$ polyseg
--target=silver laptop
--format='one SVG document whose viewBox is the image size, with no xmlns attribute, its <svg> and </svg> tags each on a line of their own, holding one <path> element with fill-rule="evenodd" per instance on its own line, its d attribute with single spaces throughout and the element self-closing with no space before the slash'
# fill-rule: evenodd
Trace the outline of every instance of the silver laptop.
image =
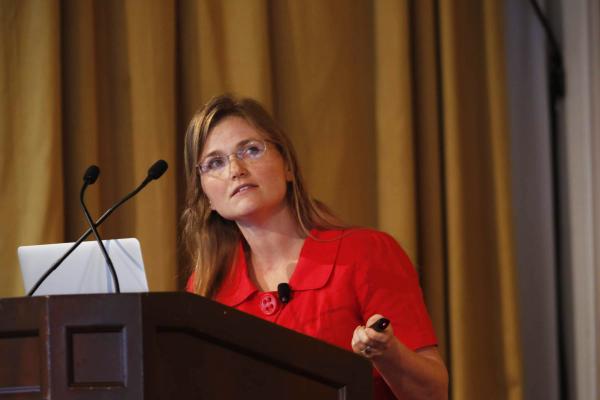
<svg viewBox="0 0 600 400">
<path fill-rule="evenodd" d="M 81 243 L 45 281 L 37 290 L 34 295 L 101 293 L 115 293 L 115 286 L 109 268 L 96 241 L 88 241 Z M 105 240 L 103 242 L 115 268 L 119 281 L 121 292 L 148 292 L 148 286 L 139 241 L 134 238 Z M 24 246 L 18 247 L 18 255 L 26 293 L 28 293 L 42 275 L 71 247 L 73 243 L 60 243 L 42 245 Z"/>
</svg>

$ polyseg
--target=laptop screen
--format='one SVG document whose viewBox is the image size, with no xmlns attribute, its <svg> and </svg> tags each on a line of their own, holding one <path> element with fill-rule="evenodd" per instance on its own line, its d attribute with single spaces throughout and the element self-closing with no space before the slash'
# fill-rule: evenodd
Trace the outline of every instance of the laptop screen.
<svg viewBox="0 0 600 400">
<path fill-rule="evenodd" d="M 115 293 L 115 287 L 110 270 L 96 241 L 88 241 L 81 243 L 45 281 L 36 291 L 35 295 L 102 293 Z M 118 276 L 121 292 L 148 292 L 148 286 L 139 241 L 134 238 L 103 240 L 104 245 L 111 259 Z M 18 248 L 18 256 L 26 293 L 36 284 L 38 279 L 71 247 L 73 243 L 60 243 L 29 246 L 22 246 Z"/>
</svg>

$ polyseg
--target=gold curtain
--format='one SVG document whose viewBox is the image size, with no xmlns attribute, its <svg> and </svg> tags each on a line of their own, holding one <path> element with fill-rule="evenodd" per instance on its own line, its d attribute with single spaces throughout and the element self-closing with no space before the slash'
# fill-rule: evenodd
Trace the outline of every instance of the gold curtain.
<svg viewBox="0 0 600 400">
<path fill-rule="evenodd" d="M 101 228 L 105 237 L 139 237 L 152 290 L 175 290 L 177 283 L 177 228 L 182 189 L 182 138 L 187 120 L 210 96 L 227 91 L 257 98 L 271 110 L 293 138 L 311 191 L 350 223 L 376 227 L 392 233 L 406 249 L 421 272 L 426 299 L 450 370 L 452 396 L 457 399 L 520 399 L 522 382 L 513 254 L 503 62 L 502 3 L 428 0 L 327 1 L 207 0 L 0 0 L 0 175 L 1 180 L 0 296 L 22 295 L 15 250 L 17 245 L 75 240 L 85 228 L 77 200 L 83 170 L 93 162 L 102 168 L 101 178 L 86 195 L 92 214 L 96 216 L 145 177 L 147 166 L 162 157 L 171 165 L 166 175 L 117 212 Z"/>
<path fill-rule="evenodd" d="M 440 1 L 437 10 L 439 73 L 438 92 L 442 125 L 439 149 L 442 162 L 442 200 L 447 288 L 447 342 L 450 349 L 450 365 L 453 372 L 454 394 L 456 398 L 483 398 L 516 399 L 522 397 L 522 374 L 518 327 L 516 275 L 512 234 L 507 117 L 503 55 L 503 3 L 494 1 L 482 2 Z"/>
<path fill-rule="evenodd" d="M 64 218 L 62 156 L 60 85 L 60 31 L 58 2 L 45 1 L 34 3 L 0 1 L 0 202 L 0 296 L 19 295 L 23 293 L 16 257 L 16 245 L 28 243 L 40 243 L 62 241 L 64 229 Z"/>
</svg>

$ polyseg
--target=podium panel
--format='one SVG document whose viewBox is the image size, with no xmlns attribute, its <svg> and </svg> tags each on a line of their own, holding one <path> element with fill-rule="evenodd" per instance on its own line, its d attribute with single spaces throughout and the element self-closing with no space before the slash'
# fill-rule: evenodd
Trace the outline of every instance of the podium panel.
<svg viewBox="0 0 600 400">
<path fill-rule="evenodd" d="M 77 295 L 0 299 L 0 399 L 26 400 L 33 399 L 241 399 L 368 399 L 372 397 L 371 367 L 369 362 L 351 353 L 192 294 L 166 293 Z"/>
</svg>

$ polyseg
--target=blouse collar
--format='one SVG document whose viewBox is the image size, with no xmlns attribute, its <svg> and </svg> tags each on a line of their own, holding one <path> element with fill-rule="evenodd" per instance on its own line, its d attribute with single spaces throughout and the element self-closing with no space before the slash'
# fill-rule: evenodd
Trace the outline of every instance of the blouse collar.
<svg viewBox="0 0 600 400">
<path fill-rule="evenodd" d="M 293 291 L 313 290 L 322 288 L 328 281 L 334 267 L 343 231 L 320 231 L 313 229 L 310 236 L 305 239 L 296 267 L 290 279 L 289 284 Z M 240 241 L 230 275 L 226 278 L 216 296 L 216 300 L 222 303 L 233 307 L 243 302 L 259 290 L 250 278 L 244 250 L 242 243 Z"/>
</svg>

